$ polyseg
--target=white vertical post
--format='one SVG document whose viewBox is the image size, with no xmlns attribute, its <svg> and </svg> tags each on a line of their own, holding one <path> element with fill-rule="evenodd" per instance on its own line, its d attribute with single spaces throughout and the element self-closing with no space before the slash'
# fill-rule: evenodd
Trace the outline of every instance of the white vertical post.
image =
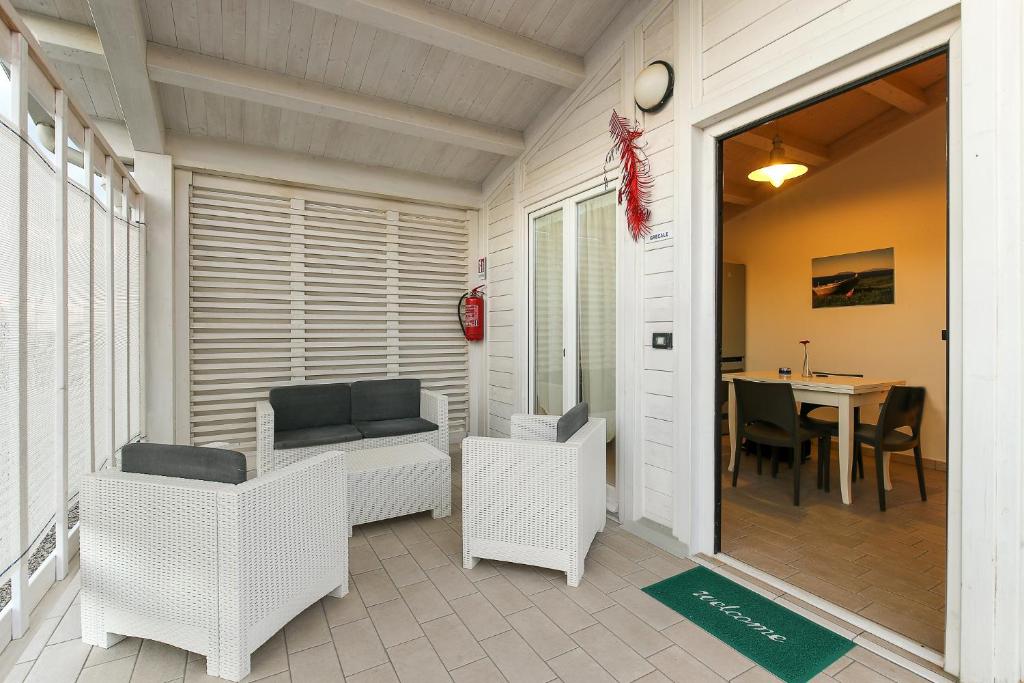
<svg viewBox="0 0 1024 683">
<path fill-rule="evenodd" d="M 83 165 L 85 173 L 85 188 L 88 198 L 88 244 L 89 262 L 88 271 L 89 313 L 89 429 L 90 437 L 87 470 L 90 474 L 96 470 L 96 421 L 95 388 L 96 378 L 95 355 L 95 335 L 96 323 L 95 300 L 95 275 L 94 271 L 95 251 L 95 216 L 93 201 L 95 191 L 93 149 L 93 129 L 85 127 L 83 139 Z"/>
<path fill-rule="evenodd" d="M 126 176 L 121 178 L 121 208 L 125 221 L 125 241 L 126 249 L 125 253 L 124 274 L 126 286 L 125 317 L 123 321 L 126 331 L 126 337 L 125 358 L 126 368 L 124 384 L 126 411 L 124 428 L 125 432 L 125 444 L 131 440 L 131 417 L 132 411 L 130 386 L 132 373 L 130 350 L 131 342 L 130 338 L 131 330 L 130 323 L 131 313 L 130 308 L 131 284 L 129 263 L 130 259 L 130 217 L 131 205 L 130 198 L 131 188 L 129 178 Z"/>
<path fill-rule="evenodd" d="M 54 455 L 56 460 L 55 483 L 55 539 L 56 580 L 63 580 L 67 574 L 68 564 L 67 504 L 68 496 L 68 392 L 68 232 L 67 187 L 67 98 L 64 91 L 57 90 L 55 96 L 55 118 L 56 194 L 56 258 L 55 365 L 56 400 L 55 407 Z"/>
<path fill-rule="evenodd" d="M 18 181 L 18 219 L 19 223 L 18 264 L 18 290 L 15 295 L 19 321 L 17 338 L 18 362 L 17 390 L 18 394 L 17 428 L 18 436 L 18 456 L 11 479 L 17 483 L 13 497 L 17 522 L 14 535 L 15 552 L 19 555 L 11 575 L 12 639 L 24 637 L 29 625 L 29 608 L 26 602 L 28 582 L 27 550 L 29 542 L 28 515 L 28 385 L 27 326 L 28 220 L 27 141 L 19 142 Z M 11 61 L 11 110 L 18 132 L 25 140 L 28 136 L 27 89 L 29 60 L 27 41 L 23 35 L 12 32 Z"/>
<path fill-rule="evenodd" d="M 116 359 L 114 317 L 115 306 L 114 302 L 115 292 L 115 229 L 114 184 L 115 180 L 113 158 L 106 155 L 105 161 L 107 225 L 102 227 L 107 233 L 109 242 L 107 251 L 108 259 L 106 278 L 108 291 L 106 316 L 108 337 L 108 362 L 106 382 L 108 388 L 107 413 L 106 425 L 108 429 L 110 453 L 106 454 L 110 459 L 112 467 L 119 468 L 119 462 L 115 461 L 114 455 L 117 451 L 115 425 L 115 363 Z"/>
<path fill-rule="evenodd" d="M 139 389 L 139 431 L 140 441 L 146 441 L 147 434 L 146 371 L 146 297 L 147 293 L 146 284 L 146 260 L 147 236 L 145 194 L 139 193 L 139 236 L 138 243 L 139 297 L 138 355 L 139 359 L 138 377 Z"/>
</svg>

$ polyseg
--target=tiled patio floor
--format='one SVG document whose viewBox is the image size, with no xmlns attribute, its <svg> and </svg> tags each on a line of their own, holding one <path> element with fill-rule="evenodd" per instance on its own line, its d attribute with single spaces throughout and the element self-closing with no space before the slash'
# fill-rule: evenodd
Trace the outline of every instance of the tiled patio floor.
<svg viewBox="0 0 1024 683">
<path fill-rule="evenodd" d="M 306 610 L 254 654 L 249 680 L 270 683 L 336 681 L 586 681 L 770 681 L 778 679 L 640 591 L 641 587 L 694 566 L 691 562 L 670 555 L 610 523 L 589 554 L 584 582 L 579 589 L 568 589 L 563 574 L 516 565 L 482 562 L 471 572 L 461 570 L 460 517 L 458 512 L 444 521 L 421 515 L 357 528 L 351 543 L 351 593 L 343 599 L 325 598 Z M 80 642 L 77 563 L 71 577 L 52 589 L 33 615 L 31 634 L 9 646 L 0 657 L 0 677 L 7 681 L 87 681 L 96 683 L 221 681 L 206 676 L 204 658 L 156 642 L 128 639 L 105 651 Z M 921 681 L 917 676 L 858 646 L 815 681 Z M 456 485 L 453 506 L 458 511 L 459 490 Z"/>
</svg>

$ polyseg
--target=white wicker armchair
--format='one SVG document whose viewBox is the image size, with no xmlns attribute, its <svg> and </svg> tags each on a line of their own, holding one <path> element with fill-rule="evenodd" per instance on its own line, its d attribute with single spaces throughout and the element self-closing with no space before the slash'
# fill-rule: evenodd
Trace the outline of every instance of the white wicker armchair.
<svg viewBox="0 0 1024 683">
<path fill-rule="evenodd" d="M 584 560 L 596 533 L 603 530 L 606 516 L 606 469 L 605 420 L 593 417 L 564 444 L 555 441 L 557 416 L 513 415 L 511 423 L 512 439 L 469 437 L 463 441 L 463 565 L 469 570 L 482 557 L 566 571 L 568 586 L 578 586 L 583 574 Z"/>
<path fill-rule="evenodd" d="M 250 672 L 250 654 L 304 609 L 327 594 L 339 596 L 348 593 L 348 539 L 347 476 L 343 452 L 331 452 L 238 485 L 128 473 L 107 470 L 85 477 L 81 492 L 81 601 L 83 642 L 107 648 L 128 635 L 152 639 L 207 656 L 207 674 L 238 682 Z"/>
<path fill-rule="evenodd" d="M 328 444 L 302 448 L 274 449 L 274 411 L 269 401 L 261 401 L 256 404 L 257 448 L 257 473 L 270 472 L 293 463 L 300 462 L 314 455 L 333 450 L 351 451 L 415 443 L 428 443 L 445 454 L 449 452 L 448 400 L 446 396 L 435 391 L 420 390 L 420 416 L 439 426 L 436 431 L 381 438 L 369 438 L 337 444 Z"/>
</svg>

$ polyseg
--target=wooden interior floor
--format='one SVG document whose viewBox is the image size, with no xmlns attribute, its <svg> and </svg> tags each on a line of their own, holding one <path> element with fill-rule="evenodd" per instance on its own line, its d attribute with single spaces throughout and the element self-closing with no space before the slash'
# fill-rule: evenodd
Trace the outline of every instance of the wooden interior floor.
<svg viewBox="0 0 1024 683">
<path fill-rule="evenodd" d="M 893 490 L 887 493 L 887 512 L 879 511 L 871 449 L 865 449 L 865 479 L 853 483 L 853 504 L 845 507 L 840 498 L 836 448 L 832 455 L 832 489 L 830 494 L 816 488 L 816 452 L 801 470 L 801 506 L 792 506 L 792 472 L 787 464 L 782 464 L 777 478 L 772 480 L 766 460 L 763 475 L 757 475 L 754 455 L 745 455 L 737 488 L 732 488 L 728 462 L 728 438 L 723 439 L 722 494 L 722 551 L 733 557 L 940 652 L 944 651 L 946 528 L 946 472 L 926 468 L 927 502 L 920 501 L 914 466 L 893 461 L 891 472 Z"/>
</svg>

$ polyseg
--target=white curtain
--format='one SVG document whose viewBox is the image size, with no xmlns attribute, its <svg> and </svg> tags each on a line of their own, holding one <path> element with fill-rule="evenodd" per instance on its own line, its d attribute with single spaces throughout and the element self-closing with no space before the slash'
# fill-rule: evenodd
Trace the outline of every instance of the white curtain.
<svg viewBox="0 0 1024 683">
<path fill-rule="evenodd" d="M 615 193 L 611 192 L 580 203 L 578 207 L 578 357 L 580 396 L 589 404 L 591 416 L 606 418 L 608 442 L 615 438 L 616 330 L 616 257 L 615 252 L 616 234 Z"/>
<path fill-rule="evenodd" d="M 564 412 L 563 399 L 563 265 L 563 222 L 562 209 L 534 220 L 534 379 L 535 391 L 533 411 L 537 414 L 560 415 Z"/>
</svg>

